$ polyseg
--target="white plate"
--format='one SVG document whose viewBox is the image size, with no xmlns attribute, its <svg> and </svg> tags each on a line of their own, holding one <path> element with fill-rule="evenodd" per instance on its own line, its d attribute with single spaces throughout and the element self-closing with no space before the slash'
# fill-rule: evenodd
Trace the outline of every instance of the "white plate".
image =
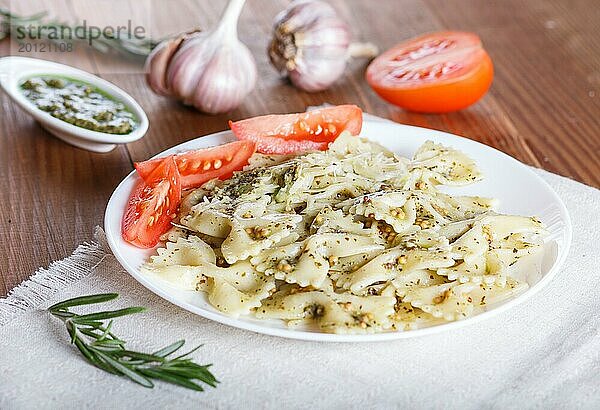
<svg viewBox="0 0 600 410">
<path fill-rule="evenodd" d="M 143 137 L 147 131 L 149 124 L 146 114 L 138 103 L 127 93 L 113 84 L 88 72 L 66 65 L 40 59 L 10 56 L 9 57 L 0 58 L 0 87 L 20 106 L 25 110 L 53 135 L 62 140 L 77 147 L 96 152 L 108 152 L 115 148 L 117 144 L 130 143 Z M 38 108 L 21 92 L 20 85 L 25 79 L 42 75 L 52 75 L 63 76 L 88 83 L 107 93 L 112 97 L 123 103 L 137 118 L 139 124 L 130 134 L 110 134 L 91 130 L 73 125 L 54 117 Z"/>
<path fill-rule="evenodd" d="M 161 297 L 187 310 L 212 320 L 243 329 L 276 336 L 306 340 L 339 342 L 378 341 L 413 337 L 456 328 L 491 317 L 531 297 L 550 281 L 565 260 L 571 240 L 571 222 L 564 204 L 550 186 L 526 166 L 509 156 L 490 147 L 465 138 L 433 130 L 379 121 L 365 121 L 361 135 L 378 142 L 405 157 L 411 157 L 418 147 L 427 140 L 432 140 L 461 150 L 475 160 L 484 173 L 484 180 L 471 186 L 452 190 L 452 192 L 494 197 L 500 199 L 500 211 L 505 213 L 538 216 L 549 228 L 553 241 L 545 250 L 540 273 L 527 277 L 531 288 L 517 297 L 477 315 L 463 320 L 411 331 L 381 333 L 369 335 L 341 335 L 288 329 L 282 321 L 271 321 L 259 320 L 248 317 L 232 318 L 220 313 L 209 304 L 204 293 L 178 290 L 158 277 L 141 274 L 139 268 L 155 250 L 142 250 L 126 243 L 120 236 L 120 223 L 130 193 L 138 179 L 134 172 L 127 176 L 115 190 L 108 204 L 105 216 L 105 229 L 109 245 L 117 259 L 136 280 Z M 193 149 L 217 145 L 234 140 L 230 130 L 192 140 L 165 151 L 157 156 Z"/>
</svg>

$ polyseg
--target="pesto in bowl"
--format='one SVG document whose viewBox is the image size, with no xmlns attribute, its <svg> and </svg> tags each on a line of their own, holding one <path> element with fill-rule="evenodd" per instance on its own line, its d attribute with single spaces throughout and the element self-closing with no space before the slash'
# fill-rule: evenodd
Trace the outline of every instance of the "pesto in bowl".
<svg viewBox="0 0 600 410">
<path fill-rule="evenodd" d="M 48 113 L 52 116 L 73 125 L 90 130 L 110 134 L 129 134 L 139 125 L 136 117 L 126 106 L 98 88 L 85 82 L 58 76 L 46 76 L 42 75 L 29 78 L 20 84 L 20 88 L 25 97 L 39 109 Z"/>
</svg>

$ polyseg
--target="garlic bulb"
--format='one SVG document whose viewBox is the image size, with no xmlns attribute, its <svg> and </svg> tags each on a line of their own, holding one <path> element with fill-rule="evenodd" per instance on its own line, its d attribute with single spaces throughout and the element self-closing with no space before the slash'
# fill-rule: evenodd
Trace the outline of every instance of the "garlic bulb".
<svg viewBox="0 0 600 410">
<path fill-rule="evenodd" d="M 370 43 L 362 44 L 355 43 L 351 45 L 351 34 L 348 26 L 337 14 L 333 7 L 324 1 L 316 0 L 295 0 L 291 5 L 276 16 L 274 26 L 272 39 L 268 50 L 270 59 L 275 68 L 284 74 L 288 75 L 292 83 L 297 87 L 306 91 L 319 91 L 327 88 L 343 74 L 349 57 L 374 57 L 378 52 L 377 47 Z"/>
<path fill-rule="evenodd" d="M 255 86 L 257 73 L 255 61 L 248 48 L 237 38 L 237 21 L 246 0 L 230 0 L 220 22 L 215 29 L 209 32 L 191 32 L 163 42 L 151 53 L 146 62 L 149 86 L 159 94 L 170 95 L 204 112 L 213 114 L 226 112 L 235 109 Z"/>
</svg>

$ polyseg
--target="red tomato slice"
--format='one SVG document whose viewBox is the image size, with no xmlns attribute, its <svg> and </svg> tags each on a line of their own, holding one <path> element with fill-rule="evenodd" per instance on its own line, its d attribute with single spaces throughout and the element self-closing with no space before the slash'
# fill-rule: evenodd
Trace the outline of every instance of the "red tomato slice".
<svg viewBox="0 0 600 410">
<path fill-rule="evenodd" d="M 491 84 L 493 77 L 493 66 L 490 58 L 482 46 L 481 41 L 476 34 L 463 32 L 439 32 L 425 35 L 397 45 L 379 56 L 371 62 L 366 72 L 366 80 L 378 95 L 393 104 L 412 111 L 430 113 L 440 113 L 458 110 L 473 104 L 485 94 Z"/>
<path fill-rule="evenodd" d="M 234 142 L 210 148 L 190 151 L 178 154 L 172 156 L 177 164 L 177 168 L 181 177 L 182 189 L 199 187 L 204 183 L 214 178 L 225 179 L 230 178 L 234 171 L 240 170 L 247 164 L 249 159 L 255 151 L 255 143 L 251 141 L 236 141 Z M 157 158 L 134 164 L 139 175 L 145 180 L 151 175 L 154 170 L 165 158 Z"/>
<path fill-rule="evenodd" d="M 122 221 L 122 237 L 131 244 L 143 248 L 149 248 L 155 246 L 159 241 L 160 236 L 170 228 L 170 223 L 175 215 L 181 199 L 181 180 L 174 160 L 171 156 L 161 159 L 160 163 L 146 179 L 139 182 L 130 196 Z"/>
<path fill-rule="evenodd" d="M 251 140 L 256 142 L 258 152 L 269 154 L 287 154 L 310 150 L 325 150 L 330 142 L 334 141 L 344 130 L 348 131 L 353 135 L 359 135 L 362 125 L 362 110 L 354 105 L 342 105 L 319 109 L 303 113 L 276 115 L 266 115 L 229 123 L 231 129 L 239 140 Z"/>
</svg>

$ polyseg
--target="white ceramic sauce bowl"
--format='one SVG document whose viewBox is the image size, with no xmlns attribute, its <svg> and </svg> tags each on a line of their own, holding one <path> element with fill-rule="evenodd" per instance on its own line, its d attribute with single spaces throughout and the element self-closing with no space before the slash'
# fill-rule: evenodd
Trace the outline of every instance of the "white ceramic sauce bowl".
<svg viewBox="0 0 600 410">
<path fill-rule="evenodd" d="M 148 118 L 139 104 L 128 94 L 120 88 L 109 82 L 97 76 L 82 70 L 66 65 L 39 59 L 10 56 L 8 57 L 0 58 L 0 86 L 10 97 L 16 103 L 26 111 L 54 136 L 74 146 L 94 152 L 108 152 L 115 148 L 117 144 L 123 144 L 135 141 L 143 137 L 147 131 L 149 124 Z M 44 75 L 60 76 L 84 82 L 96 87 L 107 94 L 112 98 L 124 104 L 135 116 L 137 120 L 137 126 L 133 131 L 127 134 L 111 134 L 91 130 L 74 125 L 52 116 L 36 107 L 34 103 L 27 99 L 20 88 L 21 84 L 28 78 Z"/>
</svg>

